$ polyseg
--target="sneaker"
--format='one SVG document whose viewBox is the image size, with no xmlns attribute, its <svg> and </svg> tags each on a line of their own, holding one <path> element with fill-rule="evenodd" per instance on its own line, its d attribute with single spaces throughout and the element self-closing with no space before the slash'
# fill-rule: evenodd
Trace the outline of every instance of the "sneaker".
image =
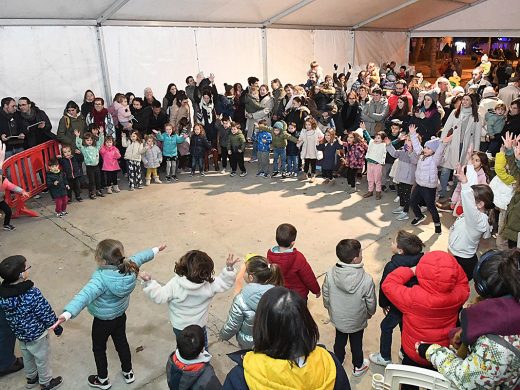
<svg viewBox="0 0 520 390">
<path fill-rule="evenodd" d="M 117 185 L 113 185 L 112 187 L 112 191 L 115 193 L 119 193 L 120 191 L 119 186 Z"/>
<path fill-rule="evenodd" d="M 166 176 L 166 182 L 168 182 L 168 183 L 172 181 L 172 179 L 168 176 Z"/>
<path fill-rule="evenodd" d="M 394 185 L 389 185 L 389 187 L 390 191 L 395 192 L 396 192 L 396 186 Z"/>
<path fill-rule="evenodd" d="M 398 196 L 394 199 L 394 203 L 399 203 L 400 201 L 400 197 Z"/>
<path fill-rule="evenodd" d="M 442 232 L 442 228 L 440 224 L 435 224 L 435 233 L 437 234 L 441 234 Z"/>
<path fill-rule="evenodd" d="M 220 172 L 221 174 L 225 174 L 226 172 L 225 168 L 224 170 L 223 168 Z"/>
<path fill-rule="evenodd" d="M 57 376 L 59 377 L 52 378 L 50 382 L 46 385 L 42 385 L 41 388 L 41 390 L 50 390 L 59 388 L 63 382 L 63 380 L 61 376 Z"/>
<path fill-rule="evenodd" d="M 382 357 L 380 353 L 373 353 L 369 355 L 369 361 L 377 365 L 386 366 L 389 364 L 393 363 L 392 362 L 391 360 L 387 360 Z"/>
<path fill-rule="evenodd" d="M 354 367 L 352 375 L 355 377 L 359 377 L 363 375 L 367 372 L 369 367 L 369 363 L 368 359 L 364 359 L 363 362 L 362 366 L 360 368 Z"/>
<path fill-rule="evenodd" d="M 112 188 L 110 185 L 108 188 L 107 186 L 106 192 L 107 194 L 111 194 L 113 193 Z"/>
<path fill-rule="evenodd" d="M 267 173 L 264 173 L 263 176 L 264 178 L 268 178 L 271 176 Z"/>
<path fill-rule="evenodd" d="M 236 172 L 231 172 L 230 175 L 230 177 L 235 177 L 236 176 Z"/>
<path fill-rule="evenodd" d="M 62 217 L 68 215 L 68 212 L 64 211 L 60 213 Z"/>
<path fill-rule="evenodd" d="M 60 212 L 55 214 L 57 215 L 56 216 L 59 218 L 63 217 L 62 216 L 62 213 Z"/>
<path fill-rule="evenodd" d="M 297 177 L 298 176 L 298 172 L 293 172 L 291 176 L 293 177 Z"/>
<path fill-rule="evenodd" d="M 243 171 L 245 172 L 241 172 L 240 177 L 245 177 L 247 175 L 247 171 Z"/>
<path fill-rule="evenodd" d="M 382 191 L 385 192 L 387 191 L 387 186 L 386 185 L 382 185 Z"/>
<path fill-rule="evenodd" d="M 426 219 L 426 216 L 424 215 L 419 216 L 421 217 L 416 217 L 412 220 L 411 225 L 416 226 L 418 225 Z"/>
<path fill-rule="evenodd" d="M 394 214 L 401 214 L 403 212 L 403 208 L 404 207 L 400 206 L 398 207 L 391 212 Z"/>
<path fill-rule="evenodd" d="M 96 194 L 96 196 L 100 197 L 104 197 L 105 196 L 101 191 L 97 191 Z"/>
<path fill-rule="evenodd" d="M 205 174 L 203 170 L 201 173 L 200 171 L 200 176 L 205 176 Z"/>
<path fill-rule="evenodd" d="M 436 202 L 435 204 L 438 210 L 442 212 L 451 212 L 453 211 L 453 207 L 450 201 L 448 200 L 449 201 L 441 202 Z"/>
<path fill-rule="evenodd" d="M 180 180 L 176 177 L 178 176 L 173 176 L 172 179 L 173 181 L 177 182 Z"/>
<path fill-rule="evenodd" d="M 272 177 L 276 177 L 279 173 L 280 172 L 277 171 L 273 172 Z"/>
<path fill-rule="evenodd" d="M 108 378 L 104 379 L 106 380 L 101 381 L 97 375 L 90 375 L 88 378 L 88 382 L 89 386 L 105 390 L 110 388 L 111 384 Z"/>
<path fill-rule="evenodd" d="M 142 189 L 145 187 L 141 184 L 140 183 L 137 187 L 137 189 Z"/>
<path fill-rule="evenodd" d="M 40 194 L 36 194 L 34 197 L 34 199 L 41 199 L 41 195 Z"/>
<path fill-rule="evenodd" d="M 248 161 L 251 163 L 256 162 L 258 162 L 258 159 L 256 158 L 252 158 Z"/>
<path fill-rule="evenodd" d="M 90 199 L 92 200 L 96 199 L 96 195 L 94 193 L 90 193 L 89 196 Z"/>
<path fill-rule="evenodd" d="M 126 373 L 124 371 L 122 372 L 124 379 L 127 384 L 133 383 L 135 381 L 135 377 L 133 371 L 134 370 L 130 370 L 130 372 Z"/>
<path fill-rule="evenodd" d="M 17 229 L 12 225 L 8 224 L 7 224 L 3 226 L 3 230 L 8 231 L 13 231 Z"/>
<path fill-rule="evenodd" d="M 129 189 L 129 191 L 134 191 L 134 187 L 132 186 L 130 186 Z"/>
<path fill-rule="evenodd" d="M 30 389 L 35 387 L 39 385 L 39 379 L 38 374 L 34 379 L 27 378 L 25 388 Z"/>
<path fill-rule="evenodd" d="M 350 187 L 348 191 L 349 194 L 353 194 L 357 192 L 357 190 L 358 192 L 357 187 Z"/>
<path fill-rule="evenodd" d="M 256 175 L 256 177 L 259 177 L 263 175 L 265 173 L 261 172 L 258 172 Z"/>
<path fill-rule="evenodd" d="M 328 184 L 330 181 L 330 179 L 326 178 L 328 179 L 326 179 L 321 183 L 324 184 Z"/>
<path fill-rule="evenodd" d="M 403 212 L 398 215 L 397 214 L 396 220 L 401 221 L 410 219 L 409 218 L 409 217 L 408 213 L 404 212 Z"/>
<path fill-rule="evenodd" d="M 190 177 L 192 177 L 194 176 L 194 172 L 192 172 L 194 171 L 190 172 L 189 176 L 190 174 Z"/>
<path fill-rule="evenodd" d="M 156 176 L 156 178 L 155 176 L 153 180 L 154 182 L 154 183 L 158 184 L 162 184 L 162 182 L 158 176 Z"/>
<path fill-rule="evenodd" d="M 82 197 L 76 197 L 76 201 L 78 202 L 82 202 L 83 201 Z"/>
<path fill-rule="evenodd" d="M 420 206 L 420 209 L 422 213 L 426 213 L 428 210 L 429 209 L 425 206 Z"/>
<path fill-rule="evenodd" d="M 287 176 L 288 175 L 284 172 L 282 172 L 281 177 L 282 178 L 286 178 Z"/>
</svg>

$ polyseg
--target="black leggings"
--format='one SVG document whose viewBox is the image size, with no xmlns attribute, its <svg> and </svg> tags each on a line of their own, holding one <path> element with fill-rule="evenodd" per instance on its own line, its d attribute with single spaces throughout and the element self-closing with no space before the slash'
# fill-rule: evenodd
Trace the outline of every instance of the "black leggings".
<svg viewBox="0 0 520 390">
<path fill-rule="evenodd" d="M 0 201 L 0 209 L 4 214 L 4 225 L 9 225 L 10 223 L 11 218 L 12 214 L 12 211 L 8 204 L 7 204 L 5 200 L 1 200 L 3 201 Z"/>
<path fill-rule="evenodd" d="M 117 185 L 117 179 L 118 171 L 103 171 L 105 178 L 106 176 L 106 180 L 105 182 L 108 187 L 110 186 Z"/>
<path fill-rule="evenodd" d="M 99 165 L 93 166 L 88 166 L 87 164 L 86 169 L 88 178 L 89 192 L 92 193 L 97 190 L 98 191 L 102 190 L 101 189 L 101 175 L 99 167 Z"/>
<path fill-rule="evenodd" d="M 74 192 L 76 199 L 80 197 L 81 195 L 81 185 L 80 187 L 81 181 L 81 176 L 73 178 L 67 178 L 67 179 L 70 189 L 66 191 L 69 199 L 72 199 L 72 192 Z"/>
<path fill-rule="evenodd" d="M 358 170 L 357 168 L 353 168 L 347 167 L 346 169 L 347 181 L 349 185 L 353 188 L 357 187 L 356 186 L 356 174 Z"/>
<path fill-rule="evenodd" d="M 333 170 L 329 169 L 323 169 L 322 172 L 323 178 L 326 179 L 332 180 L 333 178 Z"/>
<path fill-rule="evenodd" d="M 409 211 L 410 199 L 412 187 L 412 185 L 404 183 L 399 183 L 397 186 L 397 193 L 399 197 L 400 205 L 402 208 L 403 206 L 403 212 L 407 213 Z"/>
<path fill-rule="evenodd" d="M 433 222 L 436 224 L 440 224 L 440 218 L 435 204 L 436 188 L 423 187 L 419 185 L 416 185 L 411 195 L 410 204 L 415 215 L 415 217 L 419 218 L 423 216 L 420 207 L 421 202 L 424 202 L 428 210 L 432 216 Z"/>
<path fill-rule="evenodd" d="M 474 269 L 478 262 L 478 258 L 476 254 L 475 254 L 470 258 L 465 258 L 457 256 L 454 256 L 458 263 L 463 269 L 469 281 L 473 280 L 473 275 Z"/>
<path fill-rule="evenodd" d="M 311 173 L 314 175 L 316 172 L 316 167 L 317 159 L 307 158 L 305 158 L 304 167 L 304 172 L 307 173 L 308 173 L 309 169 L 309 165 L 311 169 Z"/>
</svg>

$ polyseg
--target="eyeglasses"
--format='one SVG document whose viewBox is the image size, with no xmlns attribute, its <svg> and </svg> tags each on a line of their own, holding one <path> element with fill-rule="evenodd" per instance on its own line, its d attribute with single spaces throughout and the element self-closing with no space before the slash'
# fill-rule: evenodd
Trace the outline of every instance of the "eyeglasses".
<svg viewBox="0 0 520 390">
<path fill-rule="evenodd" d="M 24 272 L 28 271 L 31 267 L 31 265 L 27 266 L 24 270 Z"/>
</svg>

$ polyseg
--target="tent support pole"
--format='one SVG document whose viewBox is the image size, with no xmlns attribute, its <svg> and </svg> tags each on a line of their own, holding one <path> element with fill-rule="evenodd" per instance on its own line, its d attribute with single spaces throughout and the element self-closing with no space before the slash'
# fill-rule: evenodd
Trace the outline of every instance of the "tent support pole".
<svg viewBox="0 0 520 390">
<path fill-rule="evenodd" d="M 106 55 L 105 45 L 102 28 L 99 24 L 96 28 L 97 43 L 98 45 L 99 59 L 101 67 L 104 89 L 105 101 L 108 105 L 112 102 L 112 97 L 111 88 Z"/>
<path fill-rule="evenodd" d="M 261 29 L 262 45 L 262 52 L 263 74 L 263 80 L 264 84 L 269 85 L 268 74 L 268 60 L 267 55 L 268 57 L 267 50 L 267 30 L 265 27 Z"/>
<path fill-rule="evenodd" d="M 412 33 L 408 32 L 406 34 L 406 38 L 405 57 L 405 64 L 408 65 L 409 65 L 410 59 L 410 47 L 411 41 L 410 43 L 411 38 L 411 34 Z"/>
<path fill-rule="evenodd" d="M 356 35 L 356 31 L 354 30 L 351 31 L 352 37 L 352 60 L 351 61 L 353 68 L 356 64 L 355 60 L 356 42 L 356 38 L 355 40 Z"/>
</svg>

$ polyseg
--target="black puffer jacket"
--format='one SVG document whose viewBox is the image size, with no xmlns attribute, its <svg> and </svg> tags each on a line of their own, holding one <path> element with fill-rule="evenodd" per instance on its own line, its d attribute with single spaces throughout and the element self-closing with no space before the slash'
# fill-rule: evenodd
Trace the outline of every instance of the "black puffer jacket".
<svg viewBox="0 0 520 390">
<path fill-rule="evenodd" d="M 23 147 L 24 140 L 16 137 L 26 133 L 21 126 L 15 115 L 6 113 L 3 109 L 0 108 L 0 135 L 4 135 L 7 137 L 15 137 L 15 138 L 10 138 L 5 142 L 7 151 Z"/>
</svg>

